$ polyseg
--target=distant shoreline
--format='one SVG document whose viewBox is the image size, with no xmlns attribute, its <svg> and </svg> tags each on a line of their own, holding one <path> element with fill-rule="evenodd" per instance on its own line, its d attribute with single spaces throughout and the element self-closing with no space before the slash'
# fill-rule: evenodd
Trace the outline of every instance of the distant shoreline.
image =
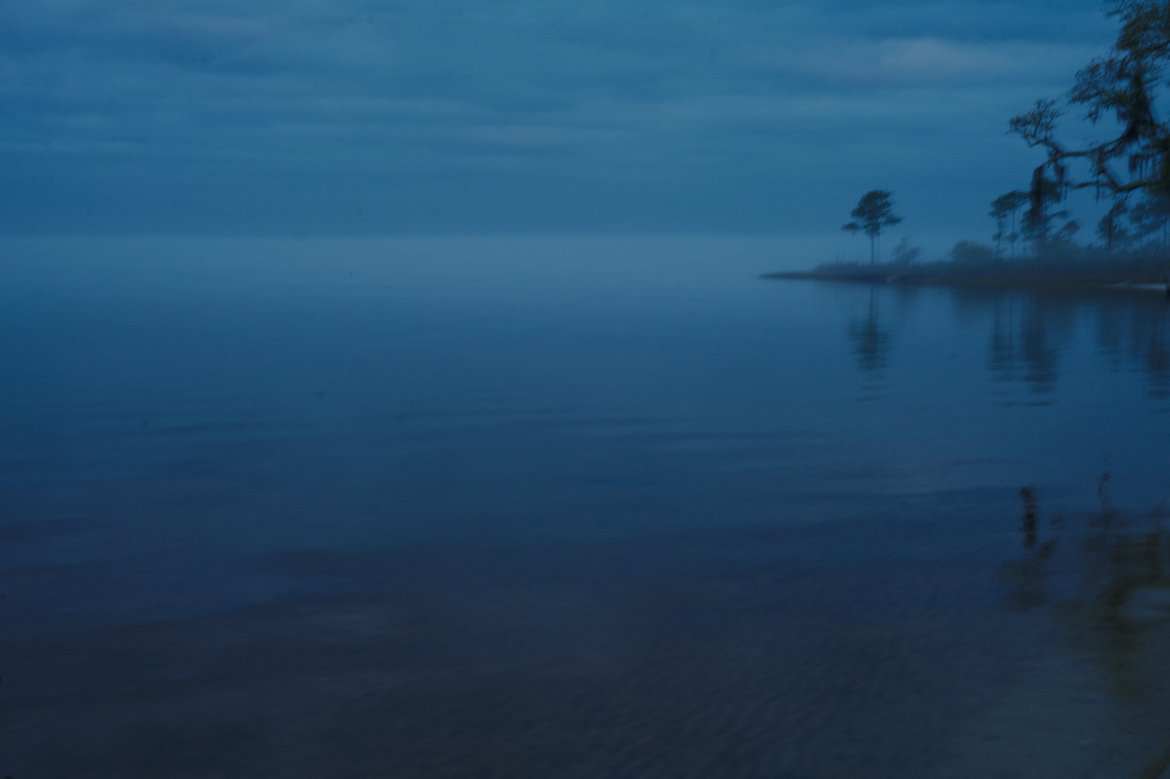
<svg viewBox="0 0 1170 779">
<path fill-rule="evenodd" d="M 759 278 L 770 280 L 793 280 L 922 286 L 974 287 L 997 289 L 1053 289 L 1119 292 L 1170 295 L 1167 281 L 1149 273 L 1124 276 L 1104 273 L 1000 273 L 988 271 L 965 272 L 936 268 L 913 269 L 882 267 L 866 268 L 827 266 L 808 271 L 774 272 L 761 274 Z"/>
</svg>

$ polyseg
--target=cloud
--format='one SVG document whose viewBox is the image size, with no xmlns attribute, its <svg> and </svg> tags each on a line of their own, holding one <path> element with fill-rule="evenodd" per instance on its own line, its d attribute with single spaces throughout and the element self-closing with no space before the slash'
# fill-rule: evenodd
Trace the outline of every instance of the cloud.
<svg viewBox="0 0 1170 779">
<path fill-rule="evenodd" d="M 1094 48 L 1023 41 L 969 42 L 931 37 L 866 40 L 828 40 L 811 47 L 790 50 L 771 58 L 778 72 L 794 74 L 825 86 L 853 86 L 861 88 L 921 86 L 925 87 L 1028 83 L 1057 85 L 1067 82 L 1071 74 L 1098 51 Z"/>
<path fill-rule="evenodd" d="M 68 185 L 37 171 L 65 170 L 80 190 L 114 181 L 183 181 L 199 192 L 280 186 L 291 214 L 320 202 L 320 180 L 367 194 L 384 185 L 393 200 L 407 186 L 419 200 L 447 208 L 452 224 L 470 216 L 483 192 L 502 187 L 562 186 L 566 208 L 595 182 L 625 182 L 650 194 L 681 186 L 725 193 L 727 180 L 762 181 L 768 190 L 809 188 L 812 170 L 871 168 L 875 143 L 883 147 L 892 173 L 909 158 L 941 156 L 956 138 L 985 149 L 1000 148 L 1005 118 L 1040 95 L 1059 93 L 1109 36 L 1108 23 L 1083 3 L 864 3 L 836 0 L 813 3 L 588 0 L 554 6 L 534 0 L 505 0 L 476 4 L 453 0 L 154 0 L 41 0 L 35 4 L 0 4 L 0 155 L 34 199 L 63 201 L 54 188 Z M 17 220 L 0 211 L 0 229 L 18 229 Z M 671 208 L 646 198 L 646 211 Z M 198 221 L 200 202 L 187 210 Z"/>
</svg>

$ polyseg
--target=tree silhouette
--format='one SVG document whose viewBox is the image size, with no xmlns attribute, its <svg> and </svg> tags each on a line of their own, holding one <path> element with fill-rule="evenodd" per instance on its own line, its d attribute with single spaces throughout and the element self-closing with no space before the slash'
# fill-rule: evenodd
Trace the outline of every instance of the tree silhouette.
<svg viewBox="0 0 1170 779">
<path fill-rule="evenodd" d="M 1116 248 L 1122 247 L 1128 242 L 1130 234 L 1125 225 L 1125 219 L 1129 210 L 1125 200 L 1117 200 L 1099 221 L 1097 227 L 1097 235 L 1103 240 L 1105 248 L 1107 254 L 1112 254 Z"/>
<path fill-rule="evenodd" d="M 844 225 L 842 230 L 854 233 L 863 232 L 870 238 L 871 250 L 871 266 L 875 263 L 877 252 L 877 239 L 883 229 L 900 223 L 903 219 L 894 213 L 891 192 L 883 190 L 872 190 L 863 195 L 851 213 L 854 220 Z"/>
<path fill-rule="evenodd" d="M 990 214 L 996 221 L 996 232 L 993 237 L 996 242 L 996 250 L 999 255 L 1002 243 L 1006 241 L 1011 248 L 1011 256 L 1015 256 L 1015 245 L 1019 237 L 1019 232 L 1017 228 L 1017 214 L 1029 201 L 1029 193 L 1017 190 L 1003 194 L 991 202 Z"/>
<path fill-rule="evenodd" d="M 1031 195 L 1031 217 L 1044 217 L 1050 181 L 1061 198 L 1068 189 L 1094 189 L 1120 202 L 1135 194 L 1154 199 L 1170 194 L 1170 126 L 1155 116 L 1155 107 L 1167 82 L 1164 71 L 1170 59 L 1170 6 L 1163 0 L 1112 0 L 1108 14 L 1120 20 L 1121 28 L 1107 57 L 1095 60 L 1077 73 L 1075 83 L 1067 98 L 1071 104 L 1086 108 L 1086 117 L 1093 125 L 1107 119 L 1106 126 L 1119 128 L 1114 136 L 1076 148 L 1068 147 L 1056 138 L 1056 124 L 1062 115 L 1056 100 L 1038 100 L 1030 110 L 1009 120 L 1010 131 L 1020 136 L 1030 147 L 1044 149 L 1047 158 L 1033 172 Z M 1070 175 L 1069 164 L 1083 166 L 1080 175 Z M 1032 225 L 1042 241 L 1045 225 Z"/>
<path fill-rule="evenodd" d="M 1029 199 L 1029 205 L 1024 214 L 1024 234 L 1032 243 L 1034 257 L 1038 260 L 1053 238 L 1053 224 L 1056 220 L 1069 218 L 1069 213 L 1067 209 L 1052 210 L 1063 198 L 1063 191 L 1057 180 L 1044 176 L 1042 170 L 1037 169 Z"/>
<path fill-rule="evenodd" d="M 1129 222 L 1135 236 L 1140 239 L 1148 239 L 1152 237 L 1157 247 L 1165 251 L 1168 245 L 1168 231 L 1170 231 L 1170 194 L 1162 193 L 1153 193 L 1138 201 L 1129 211 Z"/>
</svg>

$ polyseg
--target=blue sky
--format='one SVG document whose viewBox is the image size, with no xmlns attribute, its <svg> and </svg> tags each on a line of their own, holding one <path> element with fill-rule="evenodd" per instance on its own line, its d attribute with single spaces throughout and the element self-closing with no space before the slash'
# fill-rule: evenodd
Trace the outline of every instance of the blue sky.
<svg viewBox="0 0 1170 779">
<path fill-rule="evenodd" d="M 1038 2 L 937 2 L 594 0 L 560 3 L 519 0 L 18 0 L 0 4 L 0 160 L 0 233 L 613 233 L 636 232 L 784 233 L 838 230 L 862 191 L 891 188 L 906 220 L 904 230 L 984 238 L 991 231 L 986 205 L 996 194 L 1025 186 L 1036 155 L 1005 134 L 1007 119 L 1039 97 L 1063 94 L 1077 69 L 1107 49 L 1114 29 L 1097 0 Z M 1073 124 L 1072 141 L 1089 132 Z"/>
</svg>

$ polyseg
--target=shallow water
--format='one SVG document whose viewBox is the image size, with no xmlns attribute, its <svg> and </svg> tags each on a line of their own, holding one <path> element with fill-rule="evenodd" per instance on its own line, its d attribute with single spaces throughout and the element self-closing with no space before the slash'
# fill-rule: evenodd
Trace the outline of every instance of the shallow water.
<svg viewBox="0 0 1170 779">
<path fill-rule="evenodd" d="M 5 242 L 0 310 L 0 626 L 0 772 L 21 776 L 836 777 L 1134 776 L 1169 746 L 1170 578 L 1161 514 L 1170 490 L 1170 356 L 1166 304 L 1158 297 L 854 286 L 758 280 L 783 262 L 767 239 L 462 239 L 321 241 L 33 240 Z"/>
</svg>

